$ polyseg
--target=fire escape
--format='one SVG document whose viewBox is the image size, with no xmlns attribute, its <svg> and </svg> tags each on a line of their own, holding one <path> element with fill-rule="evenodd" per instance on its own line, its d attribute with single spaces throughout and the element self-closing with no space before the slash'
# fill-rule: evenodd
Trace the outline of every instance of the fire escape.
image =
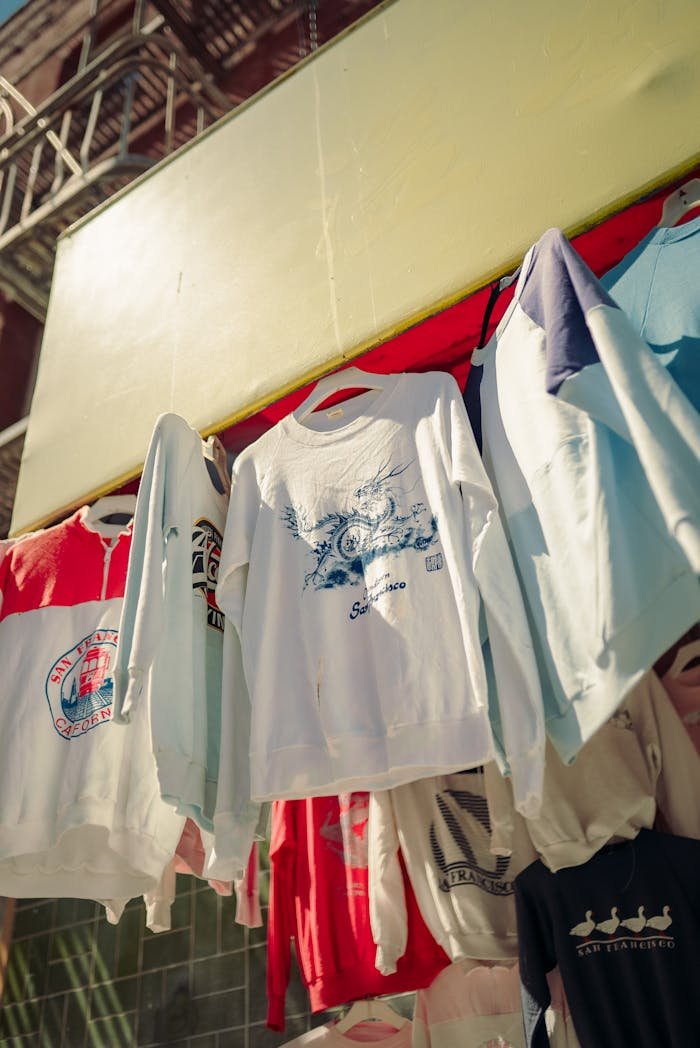
<svg viewBox="0 0 700 1048">
<path fill-rule="evenodd" d="M 84 0 L 85 18 L 62 34 L 52 28 L 52 19 L 71 6 L 66 0 L 31 0 L 15 18 L 26 39 L 13 40 L 15 51 L 25 46 L 28 62 L 14 82 L 0 74 L 0 289 L 42 324 L 46 313 L 57 238 L 65 229 L 164 157 L 168 155 L 377 4 L 377 0 L 260 0 L 241 2 L 221 0 Z M 0 434 L 0 537 L 6 532 L 26 426 L 26 419 Z M 38 104 L 32 106 L 18 86 L 49 61 L 63 60 L 64 72 L 56 89 Z"/>
</svg>

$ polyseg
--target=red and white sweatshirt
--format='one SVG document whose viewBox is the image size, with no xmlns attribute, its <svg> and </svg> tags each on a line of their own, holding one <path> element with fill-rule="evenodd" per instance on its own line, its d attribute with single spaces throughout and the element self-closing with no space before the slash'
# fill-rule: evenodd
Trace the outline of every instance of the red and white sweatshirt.
<svg viewBox="0 0 700 1048">
<path fill-rule="evenodd" d="M 69 896 L 101 899 L 136 896 L 148 890 L 159 878 L 174 852 L 185 820 L 160 800 L 145 712 L 126 731 L 111 724 L 114 661 L 131 537 L 130 529 L 95 521 L 86 506 L 65 521 L 10 547 L 0 565 L 0 879 L 0 895 L 19 897 Z"/>
<path fill-rule="evenodd" d="M 290 973 L 291 939 L 295 940 L 296 954 L 313 1013 L 357 998 L 410 991 L 426 986 L 450 961 L 432 937 L 422 919 L 406 877 L 405 884 L 408 918 L 408 946 L 393 975 L 382 976 L 375 966 L 376 947 L 372 937 L 369 908 L 367 828 L 370 796 L 364 791 L 335 796 L 273 802 L 270 856 L 271 876 L 268 933 L 267 1024 L 271 1029 L 284 1030 L 284 1003 Z"/>
</svg>

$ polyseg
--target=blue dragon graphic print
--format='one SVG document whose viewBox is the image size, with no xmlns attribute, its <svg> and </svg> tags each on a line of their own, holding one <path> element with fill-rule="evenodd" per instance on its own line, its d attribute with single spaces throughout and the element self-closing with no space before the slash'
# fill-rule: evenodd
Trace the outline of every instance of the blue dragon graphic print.
<svg viewBox="0 0 700 1048">
<path fill-rule="evenodd" d="M 407 509 L 401 507 L 410 501 L 410 491 L 402 488 L 396 481 L 413 463 L 390 467 L 388 463 L 383 464 L 371 479 L 354 490 L 348 507 L 330 512 L 317 521 L 311 521 L 303 509 L 287 506 L 282 513 L 282 520 L 295 539 L 305 541 L 309 546 L 313 567 L 304 576 L 304 589 L 310 586 L 317 590 L 356 585 L 363 581 L 365 567 L 379 557 L 398 553 L 409 548 L 425 552 L 438 538 L 437 519 L 421 501 L 415 502 Z"/>
</svg>

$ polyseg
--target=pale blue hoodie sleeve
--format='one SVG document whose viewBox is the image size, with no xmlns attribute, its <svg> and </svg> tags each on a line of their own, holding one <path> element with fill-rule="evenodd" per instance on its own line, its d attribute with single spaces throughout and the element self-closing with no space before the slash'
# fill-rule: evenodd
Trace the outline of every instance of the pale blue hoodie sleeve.
<svg viewBox="0 0 700 1048">
<path fill-rule="evenodd" d="M 447 439 L 452 459 L 452 479 L 460 485 L 467 531 L 470 540 L 474 574 L 481 599 L 488 636 L 498 711 L 495 724 L 493 707 L 489 710 L 496 749 L 504 748 L 505 763 L 512 777 L 517 809 L 527 817 L 534 817 L 539 811 L 544 770 L 545 729 L 543 700 L 536 659 L 523 599 L 495 495 L 480 456 L 456 382 L 450 378 Z M 487 681 L 489 667 L 484 665 Z M 482 658 L 485 650 L 480 642 Z"/>
<path fill-rule="evenodd" d="M 163 566 L 168 535 L 173 525 L 171 508 L 172 474 L 178 472 L 170 434 L 174 423 L 183 423 L 179 416 L 163 414 L 156 422 L 149 447 L 139 488 L 134 519 L 128 571 L 121 618 L 114 676 L 113 719 L 119 723 L 128 723 L 144 689 L 145 679 L 154 658 L 164 629 L 165 607 Z"/>
</svg>

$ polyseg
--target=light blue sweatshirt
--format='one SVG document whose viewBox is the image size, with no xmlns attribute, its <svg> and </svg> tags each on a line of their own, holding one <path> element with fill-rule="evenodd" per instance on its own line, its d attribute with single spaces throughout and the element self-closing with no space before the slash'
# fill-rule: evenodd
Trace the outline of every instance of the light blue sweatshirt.
<svg viewBox="0 0 700 1048">
<path fill-rule="evenodd" d="M 649 345 L 696 410 L 700 412 L 700 216 L 691 222 L 674 228 L 655 227 L 620 263 L 601 278 L 601 283 L 628 317 L 634 328 Z"/>
<path fill-rule="evenodd" d="M 700 417 L 659 360 L 639 336 L 559 230 L 549 230 L 527 254 L 514 299 L 488 347 L 474 354 L 471 381 L 479 382 L 484 461 L 499 500 L 525 594 L 543 682 L 547 732 L 564 760 L 570 761 L 660 655 L 700 617 L 700 588 L 696 573 L 700 565 Z"/>
</svg>

